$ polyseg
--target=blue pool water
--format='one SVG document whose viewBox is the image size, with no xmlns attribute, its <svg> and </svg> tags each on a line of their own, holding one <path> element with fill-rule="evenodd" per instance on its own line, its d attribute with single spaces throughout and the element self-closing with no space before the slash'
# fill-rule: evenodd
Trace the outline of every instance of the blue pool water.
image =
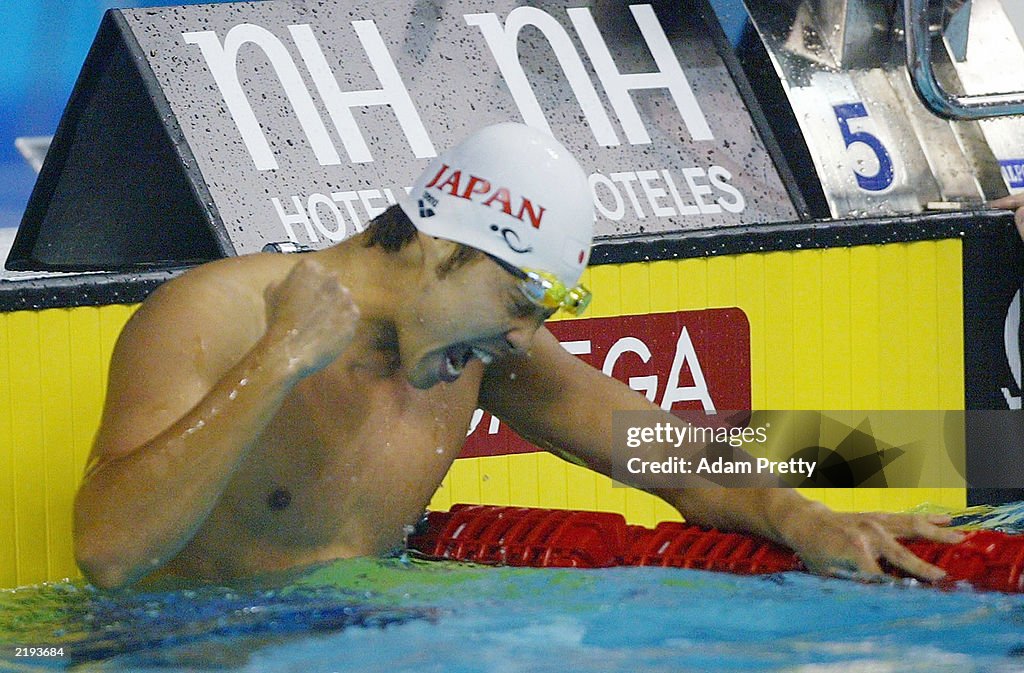
<svg viewBox="0 0 1024 673">
<path fill-rule="evenodd" d="M 667 569 L 546 570 L 478 567 L 400 559 L 354 559 L 304 571 L 229 586 L 102 593 L 77 581 L 0 592 L 0 670 L 165 671 L 209 670 L 266 672 L 397 671 L 437 672 L 654 671 L 935 672 L 1024 672 L 1024 596 L 976 592 L 968 588 L 942 591 L 908 582 L 869 585 L 796 573 L 751 577 Z M 1024 532 L 1024 503 L 987 510 L 976 510 L 958 518 L 958 523 Z M 63 657 L 16 657 L 16 647 L 63 647 Z"/>
</svg>

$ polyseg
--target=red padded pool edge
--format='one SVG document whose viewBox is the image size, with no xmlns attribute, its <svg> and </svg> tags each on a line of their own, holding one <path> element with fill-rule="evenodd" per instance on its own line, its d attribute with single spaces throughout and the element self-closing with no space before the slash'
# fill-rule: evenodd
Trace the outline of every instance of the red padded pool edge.
<svg viewBox="0 0 1024 673">
<path fill-rule="evenodd" d="M 793 552 L 758 536 L 724 532 L 676 522 L 662 522 L 654 529 L 627 524 L 623 516 L 615 513 L 459 504 L 447 512 L 429 512 L 425 525 L 407 539 L 409 548 L 429 558 L 456 560 L 491 565 L 594 568 L 618 566 L 652 566 L 690 568 L 746 574 L 762 574 L 804 569 L 802 564 Z M 1018 593 L 1024 592 L 1024 537 L 992 531 L 972 531 L 961 542 L 953 545 L 917 540 L 903 543 L 915 554 L 947 571 L 946 584 L 964 581 L 979 589 Z"/>
</svg>

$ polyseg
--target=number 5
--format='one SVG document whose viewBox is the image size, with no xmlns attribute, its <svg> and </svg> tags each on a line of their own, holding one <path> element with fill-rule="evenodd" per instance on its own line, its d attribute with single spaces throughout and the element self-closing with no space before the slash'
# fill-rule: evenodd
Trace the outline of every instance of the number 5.
<svg viewBox="0 0 1024 673">
<path fill-rule="evenodd" d="M 893 164 L 890 155 L 880 140 L 874 135 L 863 129 L 862 124 L 860 129 L 851 130 L 850 120 L 855 120 L 868 117 L 868 113 L 861 102 L 837 105 L 833 107 L 841 132 L 847 148 L 856 143 L 863 143 L 876 155 L 879 166 L 877 172 L 873 175 L 864 175 L 854 169 L 855 177 L 860 188 L 869 191 L 883 191 L 893 183 Z"/>
</svg>

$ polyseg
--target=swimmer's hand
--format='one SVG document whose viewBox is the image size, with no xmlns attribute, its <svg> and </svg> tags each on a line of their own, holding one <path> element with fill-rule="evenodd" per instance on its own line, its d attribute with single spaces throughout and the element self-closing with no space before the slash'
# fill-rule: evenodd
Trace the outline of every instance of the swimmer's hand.
<svg viewBox="0 0 1024 673">
<path fill-rule="evenodd" d="M 956 543 L 962 540 L 963 532 L 942 527 L 949 524 L 949 517 L 942 515 L 923 515 L 896 513 L 846 513 L 832 511 L 817 503 L 808 503 L 807 507 L 787 519 L 781 532 L 784 540 L 800 557 L 810 571 L 831 576 L 879 576 L 883 574 L 881 561 L 919 579 L 932 582 L 940 580 L 946 575 L 943 570 L 922 560 L 898 542 L 897 538 L 908 539 L 925 539 L 943 543 Z"/>
<path fill-rule="evenodd" d="M 351 341 L 359 318 L 359 311 L 352 298 L 349 290 L 341 282 L 337 274 L 329 271 L 317 260 L 307 257 L 298 262 L 282 282 L 267 287 L 264 291 L 267 324 L 264 338 L 270 347 L 286 355 L 288 368 L 301 376 L 307 376 L 327 366 L 341 354 Z"/>
<path fill-rule="evenodd" d="M 1024 193 L 1017 193 L 989 202 L 989 207 L 1006 209 L 1015 211 L 1015 224 L 1022 238 L 1024 238 Z"/>
</svg>

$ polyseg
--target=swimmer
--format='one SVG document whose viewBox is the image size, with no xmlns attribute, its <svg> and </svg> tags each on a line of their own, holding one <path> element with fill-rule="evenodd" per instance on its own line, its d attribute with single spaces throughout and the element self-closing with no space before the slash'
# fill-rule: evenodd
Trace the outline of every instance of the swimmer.
<svg viewBox="0 0 1024 673">
<path fill-rule="evenodd" d="M 216 581 L 352 556 L 381 554 L 401 543 L 404 530 L 417 521 L 463 445 L 473 411 L 480 406 L 541 446 L 606 474 L 612 469 L 612 409 L 659 411 L 646 398 L 566 352 L 542 323 L 558 309 L 580 313 L 590 297 L 578 281 L 588 261 L 594 220 L 587 176 L 573 157 L 550 136 L 519 124 L 502 124 L 484 128 L 433 161 L 402 203 L 377 217 L 363 233 L 329 248 L 299 255 L 265 253 L 224 259 L 197 267 L 156 289 L 127 323 L 113 351 L 106 402 L 74 510 L 75 556 L 92 584 L 111 589 L 161 575 Z M 794 549 L 812 571 L 878 573 L 883 561 L 929 581 L 944 575 L 897 543 L 897 537 L 956 542 L 961 534 L 942 527 L 949 519 L 890 513 L 837 513 L 786 488 L 649 488 L 694 523 L 759 534 Z"/>
</svg>

